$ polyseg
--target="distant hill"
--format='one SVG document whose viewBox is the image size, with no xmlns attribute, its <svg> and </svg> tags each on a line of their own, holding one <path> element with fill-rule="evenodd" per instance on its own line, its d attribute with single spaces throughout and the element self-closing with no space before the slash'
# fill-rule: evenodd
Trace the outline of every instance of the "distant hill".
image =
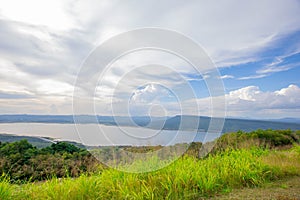
<svg viewBox="0 0 300 200">
<path fill-rule="evenodd" d="M 0 115 L 0 123 L 24 123 L 28 122 L 35 123 L 74 123 L 73 116 L 71 115 L 29 115 L 23 114 L 25 115 Z"/>
<path fill-rule="evenodd" d="M 53 143 L 59 142 L 58 141 L 52 138 L 43 137 L 27 136 L 21 136 L 10 134 L 0 134 L 0 142 L 4 143 L 5 142 L 14 142 L 22 140 L 26 140 L 34 146 L 35 146 L 38 148 L 43 148 L 49 146 Z M 61 140 L 70 144 L 71 144 L 80 148 L 86 148 L 86 146 L 80 143 L 75 142 L 71 141 L 67 141 Z M 59 141 L 61 141 L 60 139 Z"/>
<path fill-rule="evenodd" d="M 283 118 L 281 119 L 274 119 L 269 121 L 273 121 L 280 122 L 291 123 L 295 123 L 300 124 L 300 118 Z"/>
<path fill-rule="evenodd" d="M 224 124 L 222 132 L 234 132 L 240 130 L 247 131 L 253 131 L 259 129 L 283 129 L 300 130 L 300 123 L 294 123 L 270 121 L 243 119 L 236 119 L 226 118 L 224 122 Z M 182 130 L 189 130 L 191 126 L 192 128 L 196 122 L 197 124 L 197 120 L 199 121 L 198 130 L 208 131 L 209 124 L 211 120 L 211 118 L 210 117 L 188 116 L 178 116 L 180 115 L 173 117 L 166 120 L 163 129 L 174 130 L 178 130 L 179 128 L 180 122 L 182 121 L 184 122 L 181 127 Z M 154 129 L 158 127 L 154 122 L 150 128 L 154 128 Z M 159 122 L 156 123 L 159 124 Z"/>
<path fill-rule="evenodd" d="M 49 146 L 53 143 L 55 142 L 51 140 L 52 139 L 38 137 L 26 136 L 20 136 L 9 134 L 0 134 L 0 142 L 14 142 L 22 140 L 26 140 L 34 146 L 36 146 L 38 148 L 43 148 Z"/>
<path fill-rule="evenodd" d="M 238 130 L 249 131 L 253 131 L 259 129 L 271 129 L 278 130 L 287 129 L 296 130 L 300 130 L 300 124 L 295 123 L 281 122 L 271 121 L 253 120 L 249 120 L 231 119 L 226 119 L 225 122 L 223 130 L 223 132 L 233 132 Z"/>
</svg>

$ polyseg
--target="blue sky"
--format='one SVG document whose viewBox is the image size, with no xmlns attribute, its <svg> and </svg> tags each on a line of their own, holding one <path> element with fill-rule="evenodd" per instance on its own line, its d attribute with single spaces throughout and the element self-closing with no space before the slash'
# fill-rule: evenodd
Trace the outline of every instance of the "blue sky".
<svg viewBox="0 0 300 200">
<path fill-rule="evenodd" d="M 165 52 L 141 50 L 120 58 L 114 62 L 101 78 L 88 76 L 80 78 L 88 84 L 92 81 L 98 81 L 98 85 L 81 92 L 85 95 L 92 94 L 93 98 L 82 101 L 76 109 L 76 114 L 128 115 L 126 108 L 131 97 L 137 95 L 133 102 L 136 115 L 171 115 L 180 114 L 223 115 L 219 111 L 223 109 L 222 98 L 224 98 L 226 107 L 226 117 L 269 118 L 300 117 L 300 2 L 296 0 L 275 1 L 271 0 L 251 1 L 243 2 L 235 0 L 229 0 L 216 3 L 204 0 L 180 1 L 151 1 L 143 2 L 136 0 L 129 1 L 107 0 L 100 1 L 94 0 L 81 1 L 69 0 L 56 0 L 43 2 L 36 0 L 19 1 L 15 0 L 0 0 L 0 114 L 26 113 L 31 114 L 74 114 L 73 99 L 73 92 L 76 87 L 75 83 L 84 62 L 99 45 L 119 34 L 136 29 L 151 27 L 175 31 L 191 39 L 201 46 L 220 73 L 218 79 L 224 82 L 224 96 L 210 97 L 205 80 L 210 76 L 205 72 L 198 74 L 186 61 Z M 95 69 L 98 74 L 102 66 Z M 176 94 L 181 98 L 175 101 Z M 94 109 L 88 105 L 95 104 Z M 112 111 L 112 103 L 116 107 Z M 196 94 L 194 97 L 190 89 Z"/>
<path fill-rule="evenodd" d="M 249 85 L 258 85 L 262 91 L 272 91 L 280 89 L 287 86 L 291 84 L 299 85 L 300 81 L 299 77 L 300 71 L 300 53 L 296 46 L 300 43 L 300 32 L 297 31 L 281 38 L 274 42 L 273 46 L 261 50 L 257 55 L 257 61 L 247 63 L 236 66 L 229 67 L 223 68 L 220 71 L 222 75 L 227 75 L 232 76 L 232 78 L 224 79 L 224 83 L 228 91 L 241 87 Z"/>
</svg>

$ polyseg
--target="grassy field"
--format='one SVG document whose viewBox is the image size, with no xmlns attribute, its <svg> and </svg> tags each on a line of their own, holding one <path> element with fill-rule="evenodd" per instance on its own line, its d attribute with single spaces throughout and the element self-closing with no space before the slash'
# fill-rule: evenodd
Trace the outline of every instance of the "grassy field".
<svg viewBox="0 0 300 200">
<path fill-rule="evenodd" d="M 284 151 L 266 150 L 259 148 L 231 150 L 227 150 L 200 160 L 190 156 L 185 156 L 179 159 L 167 167 L 155 172 L 139 174 L 129 173 L 124 172 L 113 169 L 106 169 L 91 176 L 82 175 L 78 178 L 67 178 L 61 179 L 53 178 L 44 182 L 30 183 L 19 185 L 12 184 L 3 177 L 0 183 L 0 199 L 107 199 L 196 199 L 213 197 L 228 193 L 240 188 L 254 188 L 262 186 L 272 181 L 289 177 L 300 176 L 300 146 L 296 145 L 292 148 Z M 141 162 L 137 162 L 127 167 L 149 167 L 149 163 Z M 150 165 L 154 166 L 162 163 L 157 159 L 152 159 Z"/>
</svg>

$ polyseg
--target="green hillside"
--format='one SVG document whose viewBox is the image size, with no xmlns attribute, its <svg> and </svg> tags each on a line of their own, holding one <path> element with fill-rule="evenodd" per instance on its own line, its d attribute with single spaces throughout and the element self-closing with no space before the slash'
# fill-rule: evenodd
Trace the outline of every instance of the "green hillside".
<svg viewBox="0 0 300 200">
<path fill-rule="evenodd" d="M 57 175 L 45 177 L 47 181 L 31 183 L 25 180 L 19 183 L 15 182 L 15 175 L 9 177 L 9 172 L 3 172 L 0 184 L 0 199 L 201 199 L 216 198 L 242 188 L 256 188 L 263 187 L 272 182 L 289 178 L 300 176 L 300 131 L 282 130 L 258 130 L 250 133 L 241 132 L 226 134 L 217 140 L 212 152 L 204 157 L 199 156 L 202 145 L 192 144 L 185 155 L 181 157 L 171 164 L 159 170 L 146 173 L 128 173 L 121 171 L 125 167 L 135 169 L 155 169 L 159 166 L 164 165 L 166 161 L 153 157 L 149 160 L 136 161 L 116 169 L 101 167 L 92 172 L 87 170 L 74 179 L 71 173 L 60 180 Z M 67 160 L 76 156 L 81 150 L 69 144 L 60 144 L 49 147 L 40 151 L 46 151 L 48 155 L 52 155 Z M 2 144 L 0 154 L 3 158 L 7 157 L 14 158 L 12 151 L 22 147 L 32 153 L 33 147 L 22 141 L 23 146 L 18 143 L 8 143 Z M 156 147 L 117 147 L 125 148 L 129 151 L 142 152 L 154 151 Z M 299 198 L 300 193 L 290 193 L 291 197 L 286 199 Z M 78 162 L 84 157 L 76 157 Z M 281 196 L 270 196 L 275 199 Z"/>
</svg>

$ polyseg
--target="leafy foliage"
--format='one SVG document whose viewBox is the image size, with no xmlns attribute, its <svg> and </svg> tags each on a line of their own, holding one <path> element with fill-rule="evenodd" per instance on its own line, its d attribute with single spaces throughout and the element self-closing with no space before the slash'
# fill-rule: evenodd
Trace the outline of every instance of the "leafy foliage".
<svg viewBox="0 0 300 200">
<path fill-rule="evenodd" d="M 300 131 L 293 131 L 289 129 L 285 130 L 275 130 L 269 129 L 265 130 L 260 129 L 248 133 L 241 131 L 237 131 L 239 132 L 225 134 L 220 137 L 216 142 L 214 146 L 213 152 L 215 153 L 221 151 L 223 151 L 229 148 L 232 149 L 236 149 L 258 147 L 272 149 L 277 149 L 291 147 L 295 143 L 300 143 Z"/>
<path fill-rule="evenodd" d="M 134 173 L 128 173 L 112 169 L 106 169 L 99 173 L 89 176 L 83 175 L 76 179 L 69 178 L 61 179 L 53 178 L 41 184 L 25 184 L 13 190 L 15 186 L 4 183 L 4 188 L 10 187 L 10 192 L 2 195 L 9 199 L 199 199 L 230 191 L 234 188 L 253 187 L 259 186 L 278 177 L 284 177 L 283 173 L 291 171 L 295 175 L 300 175 L 299 164 L 299 158 L 300 154 L 293 150 L 284 152 L 288 158 L 283 163 L 284 164 L 289 164 L 289 158 L 293 158 L 298 164 L 298 170 L 289 169 L 282 165 L 275 166 L 269 165 L 269 160 L 279 156 L 276 151 L 271 151 L 254 148 L 250 150 L 243 149 L 237 150 L 228 150 L 207 157 L 203 159 L 199 159 L 189 156 L 185 156 L 163 169 L 149 173 L 144 173 L 140 174 Z M 149 164 L 154 165 L 159 163 L 157 159 L 152 159 L 152 163 L 142 162 L 134 163 L 132 167 L 148 167 Z"/>
<path fill-rule="evenodd" d="M 36 148 L 25 140 L 21 140 L 13 143 L 0 143 L 0 174 L 4 174 L 8 176 L 11 182 L 34 181 L 49 179 L 51 177 L 77 177 L 84 173 L 92 173 L 100 168 L 104 167 L 86 150 L 75 146 L 69 143 L 63 142 L 54 143 L 47 147 L 40 149 Z M 241 131 L 224 135 L 211 144 L 214 145 L 211 153 L 216 154 L 223 152 L 229 149 L 233 150 L 238 149 L 250 149 L 254 147 L 265 149 L 282 148 L 286 148 L 291 146 L 295 143 L 300 143 L 300 131 L 284 130 L 270 130 L 272 129 L 262 130 L 259 129 L 248 133 Z M 174 152 L 179 152 L 186 149 L 185 155 L 199 159 L 201 158 L 201 151 L 204 151 L 210 144 L 203 144 L 199 142 L 193 142 L 190 144 L 178 144 L 171 146 L 164 147 L 160 146 L 139 146 L 135 147 L 131 146 L 103 147 L 93 150 L 93 155 L 105 163 L 109 163 L 109 160 L 121 162 L 125 152 L 140 153 L 143 158 L 143 153 L 153 152 L 163 148 L 159 155 L 162 158 L 167 158 Z M 126 156 L 126 163 L 130 164 L 134 160 L 130 161 Z"/>
<path fill-rule="evenodd" d="M 78 176 L 82 173 L 95 171 L 98 165 L 99 165 L 94 157 L 90 155 L 88 151 L 79 148 L 71 144 L 64 142 L 53 143 L 51 146 L 41 149 L 37 149 L 25 140 L 21 140 L 13 143 L 0 143 L 0 174 L 6 174 L 12 182 L 27 181 L 44 180 L 53 176 L 60 177 L 65 177 L 70 176 L 74 177 Z"/>
</svg>

